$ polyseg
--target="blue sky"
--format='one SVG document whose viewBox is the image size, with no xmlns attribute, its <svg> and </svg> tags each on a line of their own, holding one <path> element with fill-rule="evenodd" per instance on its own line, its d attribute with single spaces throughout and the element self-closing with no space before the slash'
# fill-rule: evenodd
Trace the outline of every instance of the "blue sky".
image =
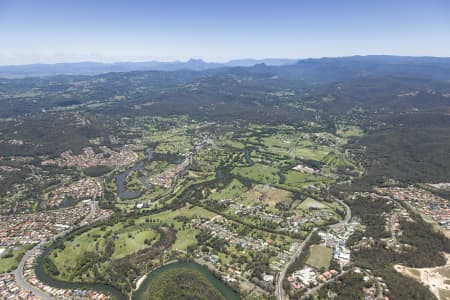
<svg viewBox="0 0 450 300">
<path fill-rule="evenodd" d="M 192 57 L 213 61 L 223 61 L 240 58 L 298 58 L 376 54 L 450 56 L 450 1 L 442 0 L 407 1 L 401 0 L 366 0 L 256 1 L 251 0 L 203 1 L 190 0 L 180 1 L 111 1 L 79 0 L 40 1 L 0 0 L 0 64 L 19 64 L 39 62 L 91 61 L 148 60 L 185 60 Z"/>
</svg>

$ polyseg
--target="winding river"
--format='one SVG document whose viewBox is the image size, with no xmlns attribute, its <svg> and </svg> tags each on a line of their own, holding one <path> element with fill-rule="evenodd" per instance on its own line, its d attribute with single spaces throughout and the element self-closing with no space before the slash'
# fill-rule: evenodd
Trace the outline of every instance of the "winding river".
<svg viewBox="0 0 450 300">
<path fill-rule="evenodd" d="M 44 251 L 36 260 L 36 267 L 35 269 L 37 278 L 42 282 L 47 285 L 57 288 L 66 289 L 90 289 L 98 291 L 103 292 L 112 296 L 116 300 L 127 300 L 127 297 L 124 295 L 117 289 L 110 285 L 97 283 L 75 283 L 67 282 L 56 280 L 47 275 L 44 269 L 44 260 L 47 256 L 55 247 L 55 242 L 48 247 Z"/>
<path fill-rule="evenodd" d="M 244 151 L 246 161 L 248 166 L 252 166 L 254 163 L 254 162 L 251 158 L 250 151 L 251 153 L 251 149 L 246 148 Z"/>
<path fill-rule="evenodd" d="M 236 292 L 214 276 L 207 268 L 194 262 L 176 262 L 161 267 L 148 273 L 146 278 L 142 283 L 137 291 L 133 294 L 133 300 L 144 300 L 143 294 L 149 283 L 160 273 L 168 269 L 187 268 L 199 271 L 211 284 L 223 294 L 226 299 L 233 300 L 239 300 L 240 298 Z M 60 281 L 52 278 L 44 272 L 44 260 L 55 247 L 56 243 L 49 245 L 37 259 L 35 269 L 37 278 L 45 284 L 56 288 L 67 289 L 90 289 L 103 292 L 110 295 L 117 300 L 127 300 L 127 297 L 114 287 L 108 284 L 94 283 L 76 283 Z M 132 192 L 124 190 L 124 184 L 129 172 L 133 170 L 139 170 L 144 167 L 145 161 L 140 161 L 134 166 L 126 171 L 116 175 L 116 182 L 118 187 L 119 193 L 122 192 L 121 199 L 123 195 L 125 199 L 130 199 L 140 196 L 136 194 L 129 194 L 134 192 Z M 151 161 L 153 152 L 150 148 L 146 152 L 148 161 Z M 247 159 L 249 160 L 249 153 L 246 153 Z M 252 163 L 251 159 L 248 163 Z"/>
<path fill-rule="evenodd" d="M 207 268 L 201 265 L 194 262 L 175 262 L 163 266 L 155 270 L 150 272 L 142 283 L 139 288 L 134 294 L 132 300 L 145 300 L 144 295 L 145 291 L 152 280 L 158 276 L 161 273 L 167 270 L 174 269 L 179 269 L 181 268 L 195 270 L 200 272 L 224 297 L 229 300 L 239 300 L 240 298 L 236 292 L 214 276 Z"/>
<path fill-rule="evenodd" d="M 134 165 L 134 166 L 127 170 L 120 173 L 115 176 L 117 189 L 119 197 L 124 200 L 129 200 L 134 199 L 140 197 L 143 193 L 143 191 L 128 191 L 125 189 L 125 185 L 126 179 L 130 172 L 133 171 L 138 171 L 143 169 L 145 164 L 145 159 L 144 161 L 140 161 Z M 153 156 L 153 150 L 151 149 L 147 149 L 146 152 L 146 161 L 149 162 L 152 160 Z"/>
</svg>

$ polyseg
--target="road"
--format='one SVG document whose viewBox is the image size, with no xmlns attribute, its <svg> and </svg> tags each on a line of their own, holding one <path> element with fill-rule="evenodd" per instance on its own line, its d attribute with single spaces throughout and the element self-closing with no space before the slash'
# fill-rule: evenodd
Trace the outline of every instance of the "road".
<svg viewBox="0 0 450 300">
<path fill-rule="evenodd" d="M 287 270 L 292 263 L 300 256 L 310 239 L 313 234 L 317 229 L 318 228 L 314 228 L 309 234 L 306 238 L 297 249 L 293 256 L 292 256 L 290 260 L 285 266 L 283 270 L 282 270 L 277 278 L 276 286 L 275 290 L 276 296 L 278 300 L 284 300 L 284 296 L 283 281 L 285 277 Z"/>
<path fill-rule="evenodd" d="M 39 289 L 30 284 L 24 277 L 23 275 L 23 271 L 25 264 L 27 260 L 33 253 L 35 251 L 44 243 L 42 242 L 41 242 L 33 248 L 25 253 L 20 262 L 17 268 L 13 273 L 15 277 L 16 281 L 17 284 L 22 288 L 26 290 L 31 292 L 40 299 L 45 300 L 52 300 L 52 298 L 48 295 Z"/>
<path fill-rule="evenodd" d="M 344 207 L 346 211 L 346 212 L 345 216 L 343 220 L 335 224 L 329 225 L 328 227 L 332 229 L 346 225 L 347 225 L 351 218 L 351 210 L 349 206 L 343 201 L 339 199 L 334 197 L 334 200 Z"/>
<path fill-rule="evenodd" d="M 286 275 L 287 270 L 292 263 L 300 256 L 312 235 L 318 228 L 314 228 L 307 237 L 301 244 L 288 263 L 280 273 L 277 279 L 275 290 L 275 295 L 278 300 L 285 300 L 283 285 L 283 281 Z M 351 211 L 349 206 L 343 201 L 334 197 L 334 200 L 344 207 L 346 211 L 346 214 L 343 220 L 338 223 L 327 226 L 330 228 L 337 228 L 342 226 L 347 225 L 351 218 Z"/>
<path fill-rule="evenodd" d="M 54 299 L 39 289 L 35 287 L 28 282 L 23 275 L 23 270 L 27 259 L 31 257 L 35 251 L 36 251 L 48 241 L 42 241 L 31 249 L 26 252 L 22 258 L 17 268 L 13 273 L 15 277 L 17 284 L 23 289 L 31 292 L 40 299 L 45 300 L 51 300 Z M 94 219 L 96 207 L 96 203 L 95 200 L 91 202 L 90 211 L 83 220 L 80 224 L 89 224 L 89 221 L 95 221 Z M 67 234 L 71 231 L 77 227 L 73 226 L 66 230 L 59 233 L 50 239 L 52 241 Z"/>
<path fill-rule="evenodd" d="M 94 219 L 96 212 L 96 200 L 97 196 L 99 193 L 98 187 L 96 185 L 95 190 L 96 190 L 92 199 L 90 203 L 90 211 L 88 215 L 87 215 L 83 221 L 89 223 L 89 221 L 95 220 Z"/>
</svg>

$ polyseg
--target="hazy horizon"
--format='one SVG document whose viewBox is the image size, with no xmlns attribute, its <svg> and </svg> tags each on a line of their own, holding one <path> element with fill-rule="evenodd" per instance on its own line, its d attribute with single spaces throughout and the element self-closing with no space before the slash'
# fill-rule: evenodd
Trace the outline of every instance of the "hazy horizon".
<svg viewBox="0 0 450 300">
<path fill-rule="evenodd" d="M 340 1 L 285 1 L 281 4 L 269 1 L 256 1 L 216 3 L 205 1 L 184 2 L 180 1 L 128 1 L 124 3 L 112 3 L 108 1 L 20 1 L 0 0 L 0 65 L 93 61 L 100 62 L 133 61 L 184 61 L 190 58 L 200 58 L 206 61 L 221 62 L 248 57 L 258 59 L 270 57 L 293 59 L 381 54 L 407 56 L 431 56 L 450 57 L 450 39 L 442 38 L 450 35 L 450 3 L 446 1 L 391 1 L 363 2 L 354 0 Z"/>
<path fill-rule="evenodd" d="M 421 56 L 407 55 L 376 54 L 361 55 L 356 54 L 354 55 L 332 56 L 310 57 L 293 58 L 287 57 L 263 57 L 259 58 L 249 57 L 245 57 L 219 61 L 213 61 L 198 57 L 194 57 L 183 59 L 166 60 L 149 57 L 148 59 L 142 58 L 131 59 L 115 60 L 111 59 L 101 60 L 84 60 L 49 62 L 36 62 L 28 63 L 6 64 L 0 64 L 0 67 L 33 65 L 46 65 L 69 64 L 96 63 L 94 64 L 109 64 L 142 63 L 152 62 L 159 63 L 186 63 L 192 60 L 200 60 L 205 63 L 218 64 L 225 64 L 238 61 L 252 60 L 256 61 L 273 60 L 286 60 L 297 61 L 311 59 L 323 59 L 328 58 L 332 59 L 337 58 L 360 57 L 379 56 L 405 57 L 426 58 L 440 58 L 445 59 L 450 58 L 450 56 L 435 56 L 425 55 Z"/>
</svg>

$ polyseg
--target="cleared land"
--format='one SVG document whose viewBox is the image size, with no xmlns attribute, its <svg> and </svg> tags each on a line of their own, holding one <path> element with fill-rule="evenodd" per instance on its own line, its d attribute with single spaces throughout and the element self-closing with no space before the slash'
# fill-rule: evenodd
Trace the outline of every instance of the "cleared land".
<svg viewBox="0 0 450 300">
<path fill-rule="evenodd" d="M 309 254 L 305 264 L 307 264 L 319 270 L 323 268 L 328 270 L 332 256 L 332 250 L 329 248 L 323 245 L 312 245 L 309 250 Z"/>
<path fill-rule="evenodd" d="M 411 277 L 420 282 L 429 288 L 434 295 L 439 299 L 450 299 L 450 254 L 446 254 L 447 262 L 445 266 L 438 267 L 434 268 L 411 268 L 399 265 L 396 265 L 395 268 L 397 271 L 406 276 Z"/>
<path fill-rule="evenodd" d="M 246 192 L 244 197 L 246 204 L 266 204 L 270 207 L 275 207 L 276 204 L 281 202 L 284 203 L 289 202 L 289 203 L 293 201 L 294 196 L 291 192 L 273 187 L 268 185 L 256 185 Z"/>
<path fill-rule="evenodd" d="M 313 208 L 322 209 L 329 208 L 326 205 L 318 201 L 311 198 L 307 198 L 300 204 L 298 208 L 305 209 Z"/>
</svg>

